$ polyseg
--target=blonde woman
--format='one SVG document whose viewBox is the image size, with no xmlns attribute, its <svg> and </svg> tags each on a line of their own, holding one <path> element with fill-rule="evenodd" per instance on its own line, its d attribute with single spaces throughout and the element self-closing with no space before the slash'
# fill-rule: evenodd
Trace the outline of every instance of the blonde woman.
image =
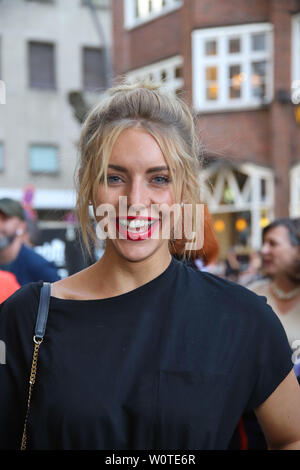
<svg viewBox="0 0 300 470">
<path fill-rule="evenodd" d="M 110 90 L 107 99 L 92 110 L 83 127 L 80 144 L 80 161 L 77 208 L 84 237 L 93 232 L 88 209 L 92 205 L 97 222 L 97 236 L 107 234 L 105 253 L 94 265 L 68 278 L 52 284 L 48 319 L 44 340 L 40 347 L 36 377 L 27 424 L 27 449 L 226 449 L 239 419 L 246 408 L 254 409 L 265 432 L 270 448 L 300 448 L 300 390 L 292 368 L 290 349 L 280 322 L 264 300 L 243 287 L 204 272 L 196 271 L 171 256 L 182 220 L 179 212 L 168 217 L 168 211 L 174 204 L 187 214 L 193 230 L 182 234 L 179 244 L 186 238 L 184 249 L 187 255 L 200 249 L 196 236 L 202 229 L 197 223 L 197 210 L 200 205 L 197 175 L 200 170 L 199 150 L 192 116 L 187 106 L 178 98 L 169 96 L 158 87 L 142 84 L 120 86 Z M 32 339 L 42 283 L 33 283 L 23 287 L 2 305 L 0 313 L 0 338 L 6 343 L 7 363 L 1 367 L 0 406 L 0 448 L 18 448 L 23 430 L 33 346 Z"/>
</svg>

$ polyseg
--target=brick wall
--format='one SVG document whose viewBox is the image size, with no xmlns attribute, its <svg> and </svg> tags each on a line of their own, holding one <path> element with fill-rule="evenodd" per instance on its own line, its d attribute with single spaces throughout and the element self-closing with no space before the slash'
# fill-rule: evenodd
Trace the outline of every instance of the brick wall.
<svg viewBox="0 0 300 470">
<path fill-rule="evenodd" d="M 265 110 L 249 111 L 226 113 L 199 115 L 197 126 L 199 130 L 201 139 L 203 143 L 207 153 L 215 155 L 220 158 L 236 162 L 240 161 L 245 162 L 250 162 L 267 166 L 270 166 L 270 142 L 268 116 L 269 112 Z"/>
<path fill-rule="evenodd" d="M 185 6 L 191 10 L 192 28 L 200 27 L 221 26 L 246 23 L 251 22 L 262 22 L 268 20 L 269 12 L 269 0 L 203 0 L 199 1 L 189 0 L 185 0 Z"/>
</svg>

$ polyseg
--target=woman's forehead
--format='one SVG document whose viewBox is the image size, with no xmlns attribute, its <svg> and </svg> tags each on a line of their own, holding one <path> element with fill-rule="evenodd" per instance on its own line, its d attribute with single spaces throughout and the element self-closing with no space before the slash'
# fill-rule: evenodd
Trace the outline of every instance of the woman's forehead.
<svg viewBox="0 0 300 470">
<path fill-rule="evenodd" d="M 109 165 L 115 165 L 126 168 L 135 167 L 147 167 L 148 168 L 161 166 L 168 167 L 168 164 L 158 143 L 152 135 L 143 129 L 139 128 L 130 128 L 124 130 L 117 139 L 112 149 L 109 161 Z"/>
<path fill-rule="evenodd" d="M 267 232 L 264 236 L 264 241 L 271 240 L 273 240 L 281 242 L 289 242 L 290 244 L 289 232 L 288 228 L 282 225 L 281 225 L 274 227 L 267 231 Z"/>
</svg>

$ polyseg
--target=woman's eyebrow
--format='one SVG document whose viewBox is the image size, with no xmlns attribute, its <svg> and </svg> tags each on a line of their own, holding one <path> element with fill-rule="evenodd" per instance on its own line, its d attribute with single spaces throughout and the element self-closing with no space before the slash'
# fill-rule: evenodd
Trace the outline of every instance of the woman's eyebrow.
<svg viewBox="0 0 300 470">
<path fill-rule="evenodd" d="M 160 171 L 169 171 L 169 168 L 166 166 L 156 166 L 158 167 L 154 167 L 147 169 L 146 173 L 152 173 Z M 109 163 L 108 168 L 112 169 L 126 173 L 128 173 L 128 170 L 122 166 L 110 164 Z"/>
</svg>

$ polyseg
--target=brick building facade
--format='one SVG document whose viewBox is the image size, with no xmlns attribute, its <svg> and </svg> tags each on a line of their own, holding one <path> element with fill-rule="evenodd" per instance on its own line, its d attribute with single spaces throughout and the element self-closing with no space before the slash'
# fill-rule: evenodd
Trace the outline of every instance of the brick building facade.
<svg viewBox="0 0 300 470">
<path fill-rule="evenodd" d="M 300 128 L 295 119 L 296 104 L 300 99 L 291 100 L 291 90 L 300 76 L 300 0 L 163 0 L 113 0 L 112 5 L 114 57 L 115 75 L 160 80 L 185 99 L 197 112 L 200 137 L 206 150 L 206 165 L 202 176 L 203 198 L 214 215 L 221 243 L 227 250 L 230 245 L 240 243 L 255 248 L 260 246 L 262 227 L 265 221 L 281 216 L 300 217 Z M 246 220 L 246 230 L 237 229 L 240 219 Z"/>
</svg>

